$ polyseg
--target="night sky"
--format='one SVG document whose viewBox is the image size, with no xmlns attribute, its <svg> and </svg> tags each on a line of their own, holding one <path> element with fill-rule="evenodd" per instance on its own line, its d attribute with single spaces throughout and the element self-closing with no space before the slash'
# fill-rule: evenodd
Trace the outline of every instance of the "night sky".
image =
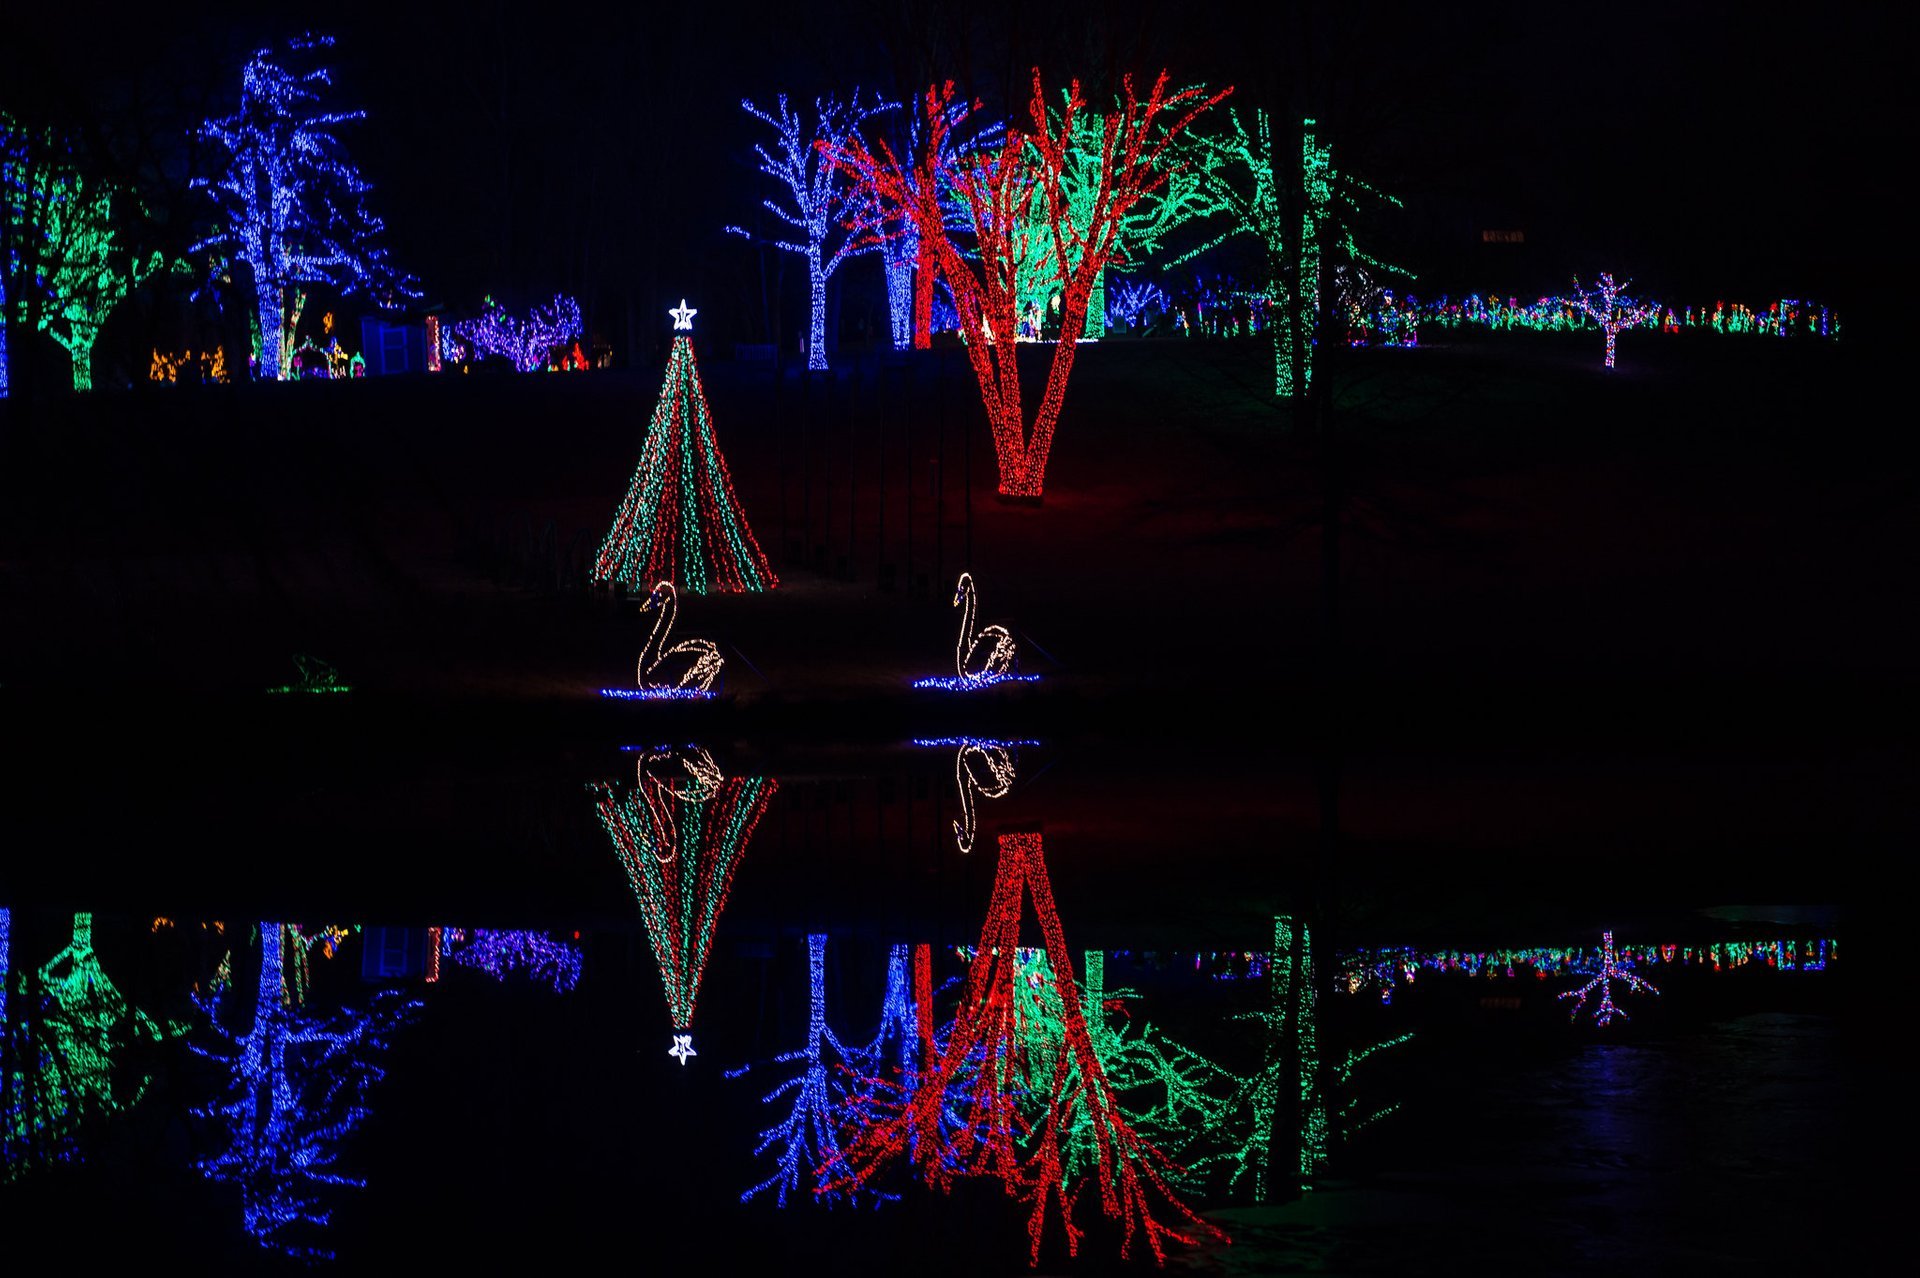
<svg viewBox="0 0 1920 1278">
<path fill-rule="evenodd" d="M 1674 302 L 1812 297 L 1862 316 L 1911 255 L 1879 190 L 1911 132 L 1894 103 L 1896 41 L 1878 17 L 1809 5 L 1777 17 L 1768 6 L 1670 4 L 1274 7 L 1252 19 L 1215 5 L 1096 5 L 1097 17 L 1029 4 L 911 3 L 621 6 L 594 17 L 583 6 L 338 4 L 308 9 L 204 3 L 129 22 L 120 8 L 91 4 L 21 7 L 0 44 L 0 106 L 68 131 L 95 165 L 135 181 L 167 247 L 182 249 L 206 206 L 183 185 L 192 154 L 178 139 L 197 118 L 230 108 L 245 54 L 306 27 L 337 37 L 338 102 L 370 113 L 347 131 L 388 225 L 397 262 L 422 280 L 428 302 L 468 311 L 489 291 L 517 308 L 564 290 L 580 296 L 596 333 L 620 349 L 630 313 L 690 295 L 718 336 L 761 341 L 759 251 L 719 229 L 750 216 L 771 185 L 750 167 L 750 147 L 768 132 L 739 109 L 739 100 L 874 88 L 900 98 L 936 76 L 953 76 L 998 118 L 1037 62 L 1054 84 L 1077 72 L 1100 92 L 1123 70 L 1236 86 L 1236 102 L 1321 118 L 1339 165 L 1407 201 L 1373 230 L 1381 254 L 1418 272 L 1414 292 L 1514 291 L 1531 298 L 1607 268 Z M 867 260 L 842 277 L 851 316 L 880 313 L 878 263 Z M 804 303 L 804 268 L 789 258 L 782 288 L 790 316 Z M 1480 230 L 1523 229 L 1526 246 L 1481 246 Z"/>
</svg>

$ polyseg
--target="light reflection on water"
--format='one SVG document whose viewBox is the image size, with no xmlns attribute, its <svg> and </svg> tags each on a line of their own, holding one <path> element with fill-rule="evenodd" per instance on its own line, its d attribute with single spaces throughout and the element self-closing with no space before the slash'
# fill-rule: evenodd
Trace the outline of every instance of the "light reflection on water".
<svg viewBox="0 0 1920 1278">
<path fill-rule="evenodd" d="M 1279 973 L 1308 971 L 1308 928 L 1285 926 L 1271 952 L 1089 948 L 1068 893 L 1054 901 L 1051 846 L 1034 830 L 1012 743 L 956 739 L 921 841 L 961 868 L 948 914 L 902 913 L 880 900 L 855 926 L 814 924 L 810 902 L 729 919 L 729 883 L 793 868 L 785 836 L 750 837 L 763 812 L 833 815 L 828 783 L 731 776 L 697 747 L 633 752 L 578 806 L 593 811 L 607 913 L 581 927 L 275 925 L 271 971 L 249 926 L 102 917 L 101 967 L 156 1029 L 130 1054 L 124 1027 L 101 1026 L 92 1092 L 133 1097 L 123 1106 L 61 1109 L 50 1027 L 71 1038 L 39 966 L 67 928 L 51 911 L 0 913 L 0 1099 L 13 1201 L 66 1228 L 111 1184 L 130 1212 L 244 1264 L 246 1235 L 288 1251 L 283 1209 L 300 1211 L 301 1246 L 364 1262 L 396 1228 L 477 1258 L 560 1217 L 582 1249 L 625 1230 L 701 1220 L 662 1246 L 673 1255 L 791 1259 L 789 1238 L 818 1237 L 816 1189 L 880 1207 L 833 1234 L 843 1264 L 906 1251 L 931 1272 L 985 1272 L 1065 1262 L 1066 1217 L 1089 1229 L 1078 1266 L 1110 1265 L 1124 1243 L 1198 1273 L 1561 1271 L 1821 1262 L 1821 1229 L 1837 1217 L 1839 1063 L 1832 1020 L 1816 1014 L 1729 1011 L 1707 983 L 1825 981 L 1826 940 L 1687 947 L 1630 937 L 1620 952 L 1661 978 L 1662 998 L 1627 1027 L 1570 1026 L 1553 997 L 1587 968 L 1595 937 L 1529 950 L 1367 950 L 1338 955 L 1325 999 L 1288 994 Z M 314 1114 L 327 1158 L 299 1194 L 261 1193 L 259 1168 L 281 1170 L 305 1148 L 277 1136 L 333 1071 L 347 1116 Z M 229 1097 L 185 1052 L 213 1041 L 203 1013 L 213 991 L 228 987 Z M 422 1006 L 346 1069 L 339 1050 L 377 1001 L 405 998 Z M 1319 1186 L 1297 1204 L 1247 1205 L 1256 1185 L 1291 1189 L 1296 1163 Z M 666 1034 L 691 1036 L 700 995 L 699 1052 L 667 1060 Z M 1330 1084 L 1349 1053 L 1414 1036 Z M 268 1060 L 247 1056 L 260 1025 L 285 1025 Z M 57 1151 L 37 1147 L 36 1115 L 59 1111 Z M 1152 1232 L 1156 1221 L 1201 1242 L 1194 1252 Z M 128 1144 L 140 1125 L 166 1127 L 166 1141 Z M 608 1197 L 630 1204 L 618 1217 L 591 1208 Z M 1399 1110 L 1364 1132 L 1355 1118 Z"/>
</svg>

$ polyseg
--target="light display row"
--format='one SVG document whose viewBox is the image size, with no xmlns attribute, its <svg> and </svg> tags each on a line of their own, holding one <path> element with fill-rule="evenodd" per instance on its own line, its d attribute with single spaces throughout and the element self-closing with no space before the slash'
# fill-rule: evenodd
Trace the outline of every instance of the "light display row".
<svg viewBox="0 0 1920 1278">
<path fill-rule="evenodd" d="M 1455 973 L 1486 980 L 1531 978 L 1540 980 L 1599 970 L 1606 962 L 1607 947 L 1537 947 L 1470 950 L 1395 948 L 1351 951 L 1341 955 L 1334 987 L 1350 994 L 1376 990 L 1388 1002 L 1395 988 L 1414 985 L 1426 974 Z M 1785 971 L 1822 971 L 1839 958 L 1839 941 L 1831 938 L 1798 938 L 1767 941 L 1737 941 L 1702 944 L 1625 944 L 1612 947 L 1616 963 L 1628 967 L 1692 967 L 1724 972 L 1754 965 Z"/>
<path fill-rule="evenodd" d="M 1449 331 L 1472 327 L 1492 331 L 1593 331 L 1604 327 L 1584 309 L 1579 296 L 1542 296 L 1531 301 L 1474 294 L 1458 300 L 1445 295 L 1424 301 L 1414 295 L 1382 290 L 1371 297 L 1347 304 L 1349 342 L 1356 344 L 1417 345 L 1421 327 Z M 1783 298 L 1758 306 L 1717 301 L 1710 306 L 1647 303 L 1629 328 L 1668 334 L 1699 332 L 1807 339 L 1837 339 L 1841 331 L 1840 316 L 1824 305 L 1801 299 Z"/>
</svg>

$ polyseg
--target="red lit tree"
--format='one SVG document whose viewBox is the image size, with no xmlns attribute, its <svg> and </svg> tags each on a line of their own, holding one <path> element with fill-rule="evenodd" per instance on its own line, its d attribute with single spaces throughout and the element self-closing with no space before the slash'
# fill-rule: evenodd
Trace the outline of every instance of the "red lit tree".
<svg viewBox="0 0 1920 1278">
<path fill-rule="evenodd" d="M 954 103 L 952 81 L 924 94 L 922 148 L 903 158 L 883 141 L 850 140 L 830 154 L 912 222 L 923 256 L 935 263 L 952 288 L 967 349 L 989 419 L 1003 496 L 1037 499 L 1042 495 L 1047 458 L 1092 292 L 1107 267 L 1128 260 L 1124 224 L 1143 202 L 1164 187 L 1170 174 L 1169 148 L 1199 114 L 1232 91 L 1170 90 L 1163 71 L 1144 99 L 1124 77 L 1120 102 L 1101 118 L 1097 150 L 1087 148 L 1082 120 L 1087 104 L 1076 79 L 1058 109 L 1051 107 L 1037 67 L 1033 73 L 1029 128 L 1008 127 L 996 145 L 966 151 L 949 146 L 950 133 L 979 104 Z M 1062 325 L 1042 396 L 1029 421 L 1022 402 L 1016 344 L 1021 267 L 1045 255 L 1053 264 L 1062 298 Z M 966 254 L 950 233 L 933 170 L 945 156 L 945 190 L 967 211 L 976 252 Z M 1090 183 L 1072 200 L 1073 168 L 1091 157 Z"/>
</svg>

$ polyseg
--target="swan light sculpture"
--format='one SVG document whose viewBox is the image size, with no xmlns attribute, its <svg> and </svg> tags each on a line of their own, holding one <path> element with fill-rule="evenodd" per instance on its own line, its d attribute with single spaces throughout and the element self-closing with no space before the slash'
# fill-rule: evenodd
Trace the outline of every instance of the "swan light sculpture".
<svg viewBox="0 0 1920 1278">
<path fill-rule="evenodd" d="M 1017 656 L 1016 645 L 1010 632 L 1003 625 L 990 625 L 976 630 L 977 592 L 970 571 L 959 576 L 952 604 L 964 610 L 955 650 L 955 675 L 921 679 L 914 682 L 913 687 L 966 690 L 1008 681 L 1031 682 L 1039 676 L 1014 674 Z"/>
<path fill-rule="evenodd" d="M 621 699 L 704 699 L 714 697 L 711 687 L 725 662 L 714 642 L 694 637 L 667 646 L 677 615 L 677 594 L 671 581 L 659 581 L 641 607 L 641 612 L 656 612 L 654 624 L 637 662 L 636 689 L 601 689 L 603 696 Z"/>
<path fill-rule="evenodd" d="M 1015 777 L 1013 756 L 1007 745 L 999 742 L 970 740 L 961 742 L 956 752 L 954 772 L 962 817 L 950 822 L 958 848 L 963 855 L 971 851 L 977 833 L 975 794 L 984 799 L 999 799 L 1008 793 Z M 981 774 L 984 769 L 984 784 Z"/>
</svg>

